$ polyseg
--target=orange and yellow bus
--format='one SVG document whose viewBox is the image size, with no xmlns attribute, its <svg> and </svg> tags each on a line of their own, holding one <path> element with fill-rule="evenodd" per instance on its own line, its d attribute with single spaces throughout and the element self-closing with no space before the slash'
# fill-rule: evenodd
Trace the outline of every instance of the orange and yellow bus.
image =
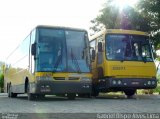
<svg viewBox="0 0 160 119">
<path fill-rule="evenodd" d="M 26 93 L 28 94 L 28 99 L 31 100 L 36 98 L 43 97 L 46 95 L 53 95 L 51 94 L 60 95 L 66 95 L 70 99 L 75 99 L 76 94 L 91 94 L 91 78 L 92 76 L 90 70 L 90 65 L 89 42 L 87 32 L 86 30 L 73 28 L 62 27 L 50 26 L 37 26 L 17 47 L 7 58 L 4 74 L 6 87 L 7 92 L 9 97 L 15 97 L 19 94 Z"/>
<path fill-rule="evenodd" d="M 130 30 L 114 29 L 108 29 L 103 31 L 102 31 L 92 36 L 90 40 L 90 45 L 93 49 L 91 55 L 92 59 L 92 63 L 93 85 L 93 93 L 96 97 L 97 96 L 99 92 L 121 91 L 123 91 L 127 96 L 131 96 L 134 95 L 137 89 L 151 89 L 155 88 L 157 84 L 156 75 L 156 68 L 154 62 L 151 44 L 148 36 L 147 33 L 139 31 Z"/>
</svg>

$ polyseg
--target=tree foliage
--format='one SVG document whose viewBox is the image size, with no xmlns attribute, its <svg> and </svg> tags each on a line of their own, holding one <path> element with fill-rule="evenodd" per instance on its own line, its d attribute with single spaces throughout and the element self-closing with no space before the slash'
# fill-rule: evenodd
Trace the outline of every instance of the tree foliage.
<svg viewBox="0 0 160 119">
<path fill-rule="evenodd" d="M 3 88 L 4 86 L 4 75 L 2 74 L 0 74 L 0 88 Z"/>
<path fill-rule="evenodd" d="M 140 0 L 134 8 L 129 6 L 124 7 L 121 11 L 118 6 L 112 4 L 112 2 L 115 0 L 107 0 L 99 14 L 96 18 L 92 20 L 92 24 L 94 24 L 89 28 L 95 32 L 100 31 L 102 27 L 97 27 L 102 24 L 103 24 L 104 27 L 108 29 L 126 29 L 139 30 L 147 32 L 149 32 L 150 35 L 152 39 L 156 49 L 160 48 L 160 35 L 159 31 L 160 25 L 160 1 L 158 0 Z"/>
<path fill-rule="evenodd" d="M 126 29 L 138 29 L 138 27 L 144 30 L 147 30 L 149 28 L 148 23 L 148 21 L 143 19 L 143 17 L 139 14 L 131 7 L 127 6 L 126 6 L 121 12 L 117 6 L 113 7 L 113 5 L 107 4 L 106 4 L 104 8 L 100 11 L 103 13 L 96 18 L 97 22 L 104 24 L 106 28 L 111 29 L 115 29 L 119 28 Z"/>
<path fill-rule="evenodd" d="M 145 18 L 150 18 L 151 24 L 151 28 L 154 32 L 155 31 L 159 30 L 160 26 L 160 1 L 158 0 L 140 0 L 138 5 L 137 6 L 138 9 L 142 11 L 140 13 L 144 15 Z"/>
</svg>

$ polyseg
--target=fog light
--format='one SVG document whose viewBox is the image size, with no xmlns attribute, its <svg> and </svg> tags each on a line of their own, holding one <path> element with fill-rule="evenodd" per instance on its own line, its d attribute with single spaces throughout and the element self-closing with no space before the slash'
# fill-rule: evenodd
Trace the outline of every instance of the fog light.
<svg viewBox="0 0 160 119">
<path fill-rule="evenodd" d="M 89 88 L 91 86 L 87 85 L 86 88 Z"/>
<path fill-rule="evenodd" d="M 41 88 L 45 88 L 45 86 L 41 86 Z"/>
<path fill-rule="evenodd" d="M 152 85 L 155 85 L 155 81 L 152 81 Z"/>
<path fill-rule="evenodd" d="M 148 81 L 148 85 L 151 85 L 151 81 Z"/>
<path fill-rule="evenodd" d="M 118 82 L 119 85 L 122 84 L 122 83 L 119 79 Z"/>
</svg>

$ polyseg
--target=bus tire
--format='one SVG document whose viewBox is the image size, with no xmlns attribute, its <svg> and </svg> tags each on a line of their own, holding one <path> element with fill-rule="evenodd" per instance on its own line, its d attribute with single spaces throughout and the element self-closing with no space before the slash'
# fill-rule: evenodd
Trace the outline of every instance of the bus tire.
<svg viewBox="0 0 160 119">
<path fill-rule="evenodd" d="M 92 94 L 91 95 L 95 97 L 97 97 L 99 94 L 99 89 L 97 84 L 93 84 L 92 89 Z"/>
<path fill-rule="evenodd" d="M 68 99 L 71 100 L 75 100 L 76 94 L 67 94 Z"/>
<path fill-rule="evenodd" d="M 37 94 L 37 98 L 40 99 L 44 99 L 45 98 L 45 94 Z"/>
<path fill-rule="evenodd" d="M 130 90 L 125 90 L 124 92 L 127 97 L 129 98 L 133 96 L 136 92 L 136 90 L 132 89 L 128 89 Z"/>
<path fill-rule="evenodd" d="M 8 97 L 13 98 L 17 97 L 17 93 L 13 93 L 12 90 L 12 85 L 10 83 L 8 86 Z"/>
<path fill-rule="evenodd" d="M 79 97 L 86 98 L 91 98 L 91 94 L 90 93 L 86 93 L 84 94 L 78 94 Z"/>
<path fill-rule="evenodd" d="M 35 98 L 35 94 L 29 93 L 28 94 L 28 100 L 34 100 Z"/>
</svg>

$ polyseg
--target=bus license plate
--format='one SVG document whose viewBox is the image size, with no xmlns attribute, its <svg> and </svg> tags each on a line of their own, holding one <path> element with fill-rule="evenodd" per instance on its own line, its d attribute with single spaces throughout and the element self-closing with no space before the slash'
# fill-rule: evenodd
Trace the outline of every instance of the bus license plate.
<svg viewBox="0 0 160 119">
<path fill-rule="evenodd" d="M 135 85 L 139 85 L 139 82 L 133 82 L 130 84 Z"/>
</svg>

